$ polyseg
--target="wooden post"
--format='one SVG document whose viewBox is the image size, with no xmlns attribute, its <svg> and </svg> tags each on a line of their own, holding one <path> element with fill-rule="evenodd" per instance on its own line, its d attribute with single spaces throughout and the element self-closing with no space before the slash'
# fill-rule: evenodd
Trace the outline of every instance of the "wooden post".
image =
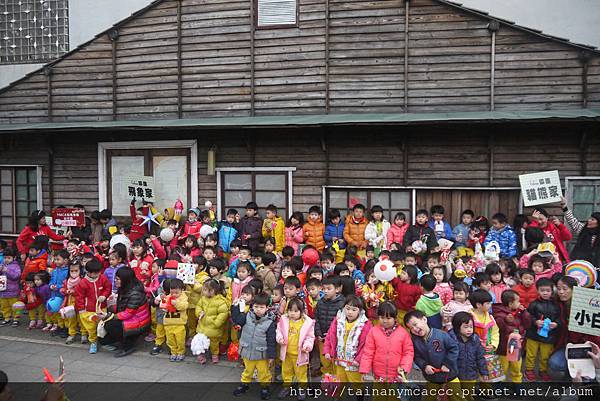
<svg viewBox="0 0 600 401">
<path fill-rule="evenodd" d="M 582 64 L 582 107 L 587 109 L 588 105 L 589 92 L 588 83 L 588 79 L 589 63 L 592 57 L 590 53 L 586 51 L 579 52 L 579 58 Z"/>
<path fill-rule="evenodd" d="M 401 148 L 403 156 L 403 184 L 404 186 L 408 186 L 408 148 L 409 134 L 405 134 L 402 139 Z"/>
<path fill-rule="evenodd" d="M 489 187 L 493 187 L 494 185 L 494 134 L 490 134 L 488 140 L 489 165 Z"/>
<path fill-rule="evenodd" d="M 177 98 L 178 118 L 181 119 L 182 117 L 182 99 L 183 101 L 182 92 L 182 0 L 177 1 Z"/>
<path fill-rule="evenodd" d="M 48 193 L 49 209 L 54 209 L 54 187 L 53 183 L 54 163 L 54 153 L 55 155 L 53 139 L 51 135 L 46 136 L 46 146 L 48 150 Z"/>
<path fill-rule="evenodd" d="M 118 29 L 112 29 L 108 34 L 112 47 L 112 119 L 117 121 L 117 42 L 119 35 Z"/>
<path fill-rule="evenodd" d="M 53 122 L 53 110 L 52 87 L 52 68 L 53 67 L 49 66 L 43 69 L 43 74 L 46 76 L 47 80 L 47 114 L 49 122 Z"/>
<path fill-rule="evenodd" d="M 321 147 L 322 151 L 325 153 L 326 167 L 326 176 L 325 183 L 326 185 L 330 185 L 330 160 L 329 149 L 327 145 L 327 128 L 323 127 L 322 132 L 320 137 Z"/>
<path fill-rule="evenodd" d="M 409 22 L 410 4 L 410 0 L 405 0 L 405 18 L 404 41 L 404 110 L 407 114 L 408 110 L 408 65 L 409 37 Z"/>
<path fill-rule="evenodd" d="M 325 91 L 325 110 L 326 114 L 330 114 L 330 65 L 329 54 L 330 42 L 329 25 L 330 13 L 329 0 L 325 0 L 325 82 L 326 86 Z"/>
<path fill-rule="evenodd" d="M 491 33 L 491 43 L 490 56 L 491 54 L 490 67 L 490 111 L 495 111 L 495 67 L 496 45 L 496 33 L 499 29 L 499 23 L 495 20 L 488 23 L 488 29 Z"/>
<path fill-rule="evenodd" d="M 250 75 L 251 73 L 250 82 L 250 115 L 255 117 L 255 39 L 256 21 L 255 14 L 254 1 L 250 1 L 250 25 L 251 29 L 250 36 Z"/>
</svg>

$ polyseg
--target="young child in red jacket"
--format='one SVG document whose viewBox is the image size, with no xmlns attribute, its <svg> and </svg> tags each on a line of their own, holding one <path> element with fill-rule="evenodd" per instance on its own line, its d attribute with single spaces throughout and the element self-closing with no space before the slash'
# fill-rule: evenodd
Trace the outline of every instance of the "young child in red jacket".
<svg viewBox="0 0 600 401">
<path fill-rule="evenodd" d="M 537 299 L 538 295 L 536 287 L 534 284 L 535 282 L 535 272 L 528 270 L 521 270 L 519 274 L 520 276 L 520 283 L 511 288 L 518 294 L 520 298 L 520 302 L 526 309 L 530 303 Z"/>
<path fill-rule="evenodd" d="M 411 265 L 406 265 L 403 270 L 401 270 L 398 277 L 393 279 L 391 283 L 395 291 L 395 302 L 398 312 L 397 318 L 399 322 L 403 322 L 403 318 L 406 313 L 414 309 L 417 302 L 422 294 L 422 290 L 418 280 L 418 272 L 416 267 Z"/>
</svg>

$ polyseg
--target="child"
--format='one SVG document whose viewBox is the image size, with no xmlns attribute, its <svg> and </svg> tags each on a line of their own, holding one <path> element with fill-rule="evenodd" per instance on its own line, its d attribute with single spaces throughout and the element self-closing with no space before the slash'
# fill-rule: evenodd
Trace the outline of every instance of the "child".
<svg viewBox="0 0 600 401">
<path fill-rule="evenodd" d="M 474 333 L 474 324 L 472 315 L 467 312 L 459 312 L 452 318 L 452 324 L 453 330 L 449 332 L 450 336 L 455 340 L 458 345 L 459 350 L 457 362 L 458 370 L 458 377 L 462 388 L 467 394 L 464 399 L 472 401 L 473 399 L 472 395 L 474 390 L 476 381 L 481 377 L 484 381 L 488 379 L 489 373 L 485 357 L 485 351 L 477 334 Z"/>
<path fill-rule="evenodd" d="M 312 319 L 314 319 L 314 314 L 318 301 L 322 298 L 321 285 L 321 280 L 314 278 L 309 278 L 306 284 L 305 300 L 306 306 L 306 314 Z"/>
<path fill-rule="evenodd" d="M 227 275 L 232 279 L 236 277 L 237 273 L 237 269 L 240 263 L 244 262 L 249 263 L 252 270 L 256 269 L 255 268 L 255 264 L 251 260 L 251 256 L 252 250 L 246 246 L 242 246 L 239 250 L 239 252 L 236 259 L 231 262 L 229 268 Z"/>
<path fill-rule="evenodd" d="M 252 251 L 256 250 L 259 245 L 261 237 L 262 220 L 258 215 L 258 205 L 254 202 L 249 202 L 246 206 L 245 216 L 240 221 L 238 228 L 239 234 L 242 242 L 242 246 L 247 246 Z"/>
<path fill-rule="evenodd" d="M 63 249 L 55 252 L 57 253 L 54 257 L 54 263 L 56 264 L 56 268 L 52 271 L 49 284 L 51 292 L 51 297 L 62 297 L 61 292 L 63 285 L 69 274 L 69 268 L 68 264 L 70 255 L 67 250 Z M 67 338 L 68 334 L 65 328 L 65 323 L 58 312 L 54 313 L 48 312 L 48 315 L 53 324 L 52 328 L 50 330 L 53 336 L 58 335 L 62 338 Z"/>
<path fill-rule="evenodd" d="M 81 275 L 81 269 L 79 263 L 72 263 L 69 267 L 69 277 L 64 281 L 60 292 L 65 298 L 63 305 L 66 306 L 75 306 L 75 292 L 76 288 L 82 280 Z M 78 321 L 77 316 L 65 319 L 65 325 L 68 332 L 68 336 L 65 342 L 67 344 L 71 344 L 74 342 L 77 331 Z M 87 343 L 87 335 L 82 334 L 82 343 Z"/>
<path fill-rule="evenodd" d="M 406 215 L 402 212 L 398 212 L 394 217 L 393 223 L 387 232 L 386 249 L 391 249 L 393 243 L 402 244 L 403 242 L 404 236 L 410 225 L 406 221 Z"/>
<path fill-rule="evenodd" d="M 304 234 L 303 230 L 304 220 L 302 213 L 298 212 L 294 212 L 287 221 L 285 229 L 285 246 L 291 247 L 294 251 L 293 255 L 299 255 L 299 245 L 304 242 Z"/>
<path fill-rule="evenodd" d="M 25 308 L 28 312 L 30 322 L 27 330 L 31 330 L 35 328 L 41 329 L 43 325 L 45 310 L 45 306 L 42 301 L 42 297 L 36 293 L 36 287 L 34 282 L 35 278 L 35 273 L 29 273 L 26 278 L 23 288 L 21 292 L 20 300 L 25 303 Z"/>
<path fill-rule="evenodd" d="M 218 232 L 218 241 L 219 247 L 223 253 L 226 260 L 228 260 L 230 255 L 231 243 L 237 238 L 238 234 L 237 226 L 235 222 L 235 217 L 238 212 L 236 209 L 228 209 L 226 213 L 226 219 L 220 222 Z"/>
<path fill-rule="evenodd" d="M 443 326 L 446 331 L 450 331 L 452 328 L 452 318 L 459 312 L 471 312 L 472 306 L 469 300 L 469 286 L 463 282 L 458 282 L 454 285 L 453 292 L 453 299 L 443 307 L 441 312 L 443 321 Z"/>
<path fill-rule="evenodd" d="M 235 396 L 240 396 L 248 391 L 249 385 L 252 381 L 255 370 L 257 379 L 261 386 L 260 396 L 262 400 L 267 400 L 270 396 L 269 386 L 272 378 L 270 369 L 276 356 L 276 325 L 273 314 L 267 312 L 267 308 L 269 301 L 269 297 L 265 294 L 257 294 L 254 298 L 252 309 L 247 315 L 241 314 L 237 316 L 237 320 L 233 322 L 242 327 L 240 341 L 239 353 L 244 363 L 244 370 L 241 376 L 241 383 L 232 394 Z"/>
<path fill-rule="evenodd" d="M 346 247 L 346 243 L 344 239 L 344 233 L 345 225 L 342 221 L 340 213 L 338 209 L 330 209 L 328 213 L 328 222 L 325 229 L 324 239 L 328 248 L 335 251 L 335 262 L 340 263 L 343 259 Z M 337 244 L 337 250 L 333 249 L 334 244 Z"/>
<path fill-rule="evenodd" d="M 133 257 L 130 262 L 130 266 L 134 271 L 136 277 L 144 286 L 148 286 L 151 276 L 151 269 L 152 263 L 154 258 L 147 253 L 147 247 L 146 242 L 140 239 L 133 242 L 132 247 L 132 251 Z"/>
<path fill-rule="evenodd" d="M 228 260 L 227 258 L 228 264 L 229 266 L 235 262 L 239 257 L 239 253 L 242 245 L 241 246 L 241 241 L 238 239 L 234 240 L 230 243 L 230 252 Z"/>
<path fill-rule="evenodd" d="M 485 269 L 485 273 L 490 277 L 491 287 L 489 291 L 493 294 L 493 299 L 498 302 L 501 298 L 501 294 L 506 290 L 510 288 L 504 283 L 500 266 L 496 263 L 489 263 Z"/>
<path fill-rule="evenodd" d="M 273 293 L 271 297 L 271 304 L 269 308 L 269 311 L 273 312 L 277 319 L 280 317 L 279 313 L 281 305 L 282 300 L 283 302 L 284 294 L 284 289 L 283 284 L 277 284 L 273 290 Z M 313 314 L 314 316 L 314 311 Z"/>
<path fill-rule="evenodd" d="M 212 357 L 212 363 L 215 364 L 219 362 L 219 347 L 229 315 L 229 305 L 224 295 L 224 289 L 219 281 L 212 279 L 205 281 L 202 287 L 202 296 L 196 306 L 195 314 L 198 318 L 197 332 L 202 333 L 208 337 L 210 341 L 210 350 Z M 207 360 L 205 354 L 200 354 L 197 359 L 200 364 L 205 364 Z"/>
<path fill-rule="evenodd" d="M 42 236 L 38 236 L 34 240 L 29 247 L 27 259 L 25 261 L 24 268 L 21 275 L 21 280 L 25 281 L 25 279 L 29 273 L 37 273 L 41 271 L 45 271 L 47 269 L 48 261 L 48 254 L 46 249 L 48 242 L 47 237 Z"/>
<path fill-rule="evenodd" d="M 509 336 L 514 332 L 518 332 L 521 337 L 520 341 L 521 345 L 527 329 L 531 326 L 531 317 L 523 305 L 521 305 L 519 296 L 515 291 L 508 289 L 501 294 L 501 305 L 497 305 L 494 309 L 494 317 L 498 325 L 500 334 L 500 342 L 496 353 L 499 355 L 503 369 L 507 377 L 510 377 L 513 383 L 522 383 L 522 362 L 520 357 L 515 361 L 508 361 L 507 357 Z"/>
<path fill-rule="evenodd" d="M 429 220 L 428 225 L 434 231 L 437 240 L 444 238 L 453 242 L 452 229 L 448 222 L 444 220 L 444 216 L 445 210 L 443 206 L 439 205 L 433 205 L 430 210 L 431 215 L 431 219 Z"/>
<path fill-rule="evenodd" d="M 461 217 L 461 223 L 454 227 L 452 231 L 452 236 L 455 242 L 454 245 L 456 248 L 467 247 L 467 241 L 469 237 L 469 229 L 472 222 L 475 216 L 473 210 L 467 209 L 462 212 Z"/>
<path fill-rule="evenodd" d="M 326 251 L 321 254 L 320 259 L 320 264 L 323 276 L 328 276 L 332 273 L 335 266 L 336 257 L 332 254 Z M 343 260 L 343 257 L 340 262 L 340 264 Z"/>
<path fill-rule="evenodd" d="M 316 206 L 310 206 L 308 213 L 308 219 L 306 223 L 303 227 L 304 240 L 307 245 L 311 245 L 321 253 L 324 249 L 326 244 L 324 238 L 325 230 L 325 226 L 322 220 L 321 211 L 320 207 Z"/>
<path fill-rule="evenodd" d="M 6 248 L 4 251 L 4 258 L 3 262 L 0 266 L 0 275 L 4 275 L 6 279 L 5 287 L 4 290 L 0 291 L 0 308 L 3 318 L 0 322 L 0 326 L 5 326 L 11 323 L 13 327 L 18 327 L 20 316 L 12 307 L 15 302 L 19 301 L 19 283 L 21 275 L 21 271 L 20 266 L 16 259 L 17 253 L 13 248 Z M 30 329 L 33 328 L 30 321 Z"/>
<path fill-rule="evenodd" d="M 142 238 L 146 235 L 148 231 L 147 226 L 144 222 L 144 218 L 148 213 L 149 209 L 148 205 L 144 204 L 143 206 L 136 209 L 136 201 L 134 197 L 130 204 L 130 216 L 132 221 L 130 235 L 129 233 L 129 238 L 131 242 Z"/>
<path fill-rule="evenodd" d="M 558 305 L 552 298 L 554 287 L 553 283 L 550 279 L 542 278 L 536 282 L 536 287 L 538 294 L 538 299 L 532 302 L 527 309 L 532 318 L 532 323 L 528 328 L 526 332 L 527 341 L 526 346 L 525 376 L 528 381 L 536 381 L 536 376 L 534 370 L 536 360 L 539 354 L 539 375 L 541 380 L 546 381 L 550 380 L 550 376 L 547 373 L 548 360 L 553 350 L 553 346 L 559 332 L 558 328 L 560 323 L 560 309 Z M 550 320 L 548 335 L 542 336 L 539 331 L 544 325 L 545 318 Z"/>
<path fill-rule="evenodd" d="M 187 215 L 187 221 L 183 223 L 173 239 L 170 245 L 171 249 L 175 248 L 177 245 L 191 235 L 196 239 L 200 238 L 200 230 L 202 226 L 202 222 L 198 220 L 201 213 L 198 208 L 189 208 Z"/>
<path fill-rule="evenodd" d="M 214 245 L 209 245 L 209 243 L 214 243 L 214 238 L 212 234 L 209 234 L 205 239 L 205 243 L 204 248 L 202 252 L 202 255 L 207 262 L 213 259 L 217 256 L 216 249 L 212 246 Z"/>
<path fill-rule="evenodd" d="M 125 254 L 115 249 L 109 255 L 109 266 L 104 270 L 104 274 L 111 284 L 112 291 L 116 294 L 117 290 L 115 283 L 116 272 L 121 268 L 126 267 L 125 262 L 127 259 Z"/>
<path fill-rule="evenodd" d="M 282 369 L 283 388 L 279 394 L 278 398 L 282 399 L 287 396 L 294 377 L 299 385 L 305 385 L 308 381 L 308 376 L 309 354 L 313 348 L 315 339 L 314 330 L 314 321 L 304 313 L 304 302 L 299 298 L 295 297 L 288 301 L 288 306 L 286 315 L 281 316 L 277 324 L 276 337 L 277 342 L 280 346 L 279 357 L 282 363 L 281 371 Z"/>
<path fill-rule="evenodd" d="M 372 372 L 376 382 L 394 383 L 398 381 L 398 377 L 410 373 L 413 364 L 414 354 L 413 345 L 410 337 L 404 328 L 399 325 L 397 319 L 398 311 L 392 302 L 387 301 L 380 304 L 377 309 L 379 324 L 372 327 L 367 336 L 360 362 L 359 371 L 363 376 Z"/>
<path fill-rule="evenodd" d="M 448 304 L 452 299 L 453 295 L 452 289 L 449 284 L 446 275 L 447 271 L 445 266 L 437 265 L 431 269 L 431 273 L 436 280 L 436 284 L 434 292 L 438 294 L 444 305 Z"/>
<path fill-rule="evenodd" d="M 414 310 L 417 302 L 423 293 L 421 286 L 419 285 L 417 268 L 412 265 L 405 265 L 404 269 L 399 271 L 399 277 L 392 279 L 391 283 L 395 291 L 395 304 L 398 310 L 397 320 L 402 325 L 404 316 L 409 311 Z"/>
<path fill-rule="evenodd" d="M 209 275 L 206 271 L 205 265 L 206 261 L 201 261 L 205 263 L 198 263 L 195 271 L 194 282 L 192 285 L 188 285 L 186 291 L 188 295 L 187 326 L 188 340 L 191 344 L 191 339 L 197 331 L 197 324 L 198 320 L 197 309 L 197 305 L 201 300 L 204 289 L 204 283 L 209 279 Z"/>
<path fill-rule="evenodd" d="M 381 250 L 387 250 L 387 240 L 388 232 L 391 226 L 389 222 L 383 217 L 383 208 L 379 205 L 374 205 L 371 209 L 371 216 L 373 220 L 366 225 L 365 232 L 365 238 L 375 249 L 375 257 L 378 257 Z"/>
<path fill-rule="evenodd" d="M 519 295 L 520 302 L 524 308 L 528 308 L 531 302 L 533 302 L 538 296 L 536 286 L 534 285 L 535 281 L 535 273 L 531 270 L 520 270 L 520 283 L 511 288 Z"/>
<path fill-rule="evenodd" d="M 188 263 L 192 262 L 194 258 L 202 255 L 202 249 L 198 245 L 198 239 L 193 235 L 188 235 L 184 240 L 182 251 L 182 262 Z"/>
<path fill-rule="evenodd" d="M 264 250 L 265 254 L 271 254 L 275 257 L 275 261 L 273 267 L 273 272 L 277 280 L 279 279 L 283 262 L 283 259 L 281 254 L 283 251 L 276 253 L 275 252 L 276 243 L 274 237 L 265 238 Z"/>
<path fill-rule="evenodd" d="M 225 262 L 223 258 L 216 258 L 209 262 L 208 263 L 208 271 L 209 277 L 214 279 L 218 281 L 222 284 L 225 294 L 228 294 L 230 291 L 231 283 L 231 279 L 224 274 L 225 268 Z"/>
<path fill-rule="evenodd" d="M 492 301 L 491 295 L 486 290 L 475 290 L 470 296 L 470 302 L 473 307 L 472 312 L 475 329 L 475 331 L 478 335 L 484 348 L 487 353 L 493 353 L 498 348 L 499 342 L 499 329 L 494 318 L 490 313 Z"/>
<path fill-rule="evenodd" d="M 354 257 L 350 255 L 346 255 L 344 258 L 344 263 L 348 268 L 350 275 L 355 282 L 357 286 L 362 286 L 365 282 L 365 277 L 363 273 L 359 269 L 361 265 L 359 260 Z"/>
<path fill-rule="evenodd" d="M 369 332 L 372 326 L 365 313 L 363 300 L 355 295 L 352 295 L 346 298 L 343 309 L 337 312 L 336 316 L 332 322 L 326 336 L 323 351 L 325 359 L 334 363 L 335 369 L 335 376 L 342 382 L 358 383 L 362 381 L 361 375 L 358 368 L 361 360 L 364 346 Z"/>
<path fill-rule="evenodd" d="M 489 293 L 491 298 L 491 304 L 497 303 L 496 302 L 495 294 L 491 291 L 492 285 L 491 280 L 488 274 L 484 272 L 477 272 L 473 277 L 472 284 L 474 288 L 479 289 L 485 291 Z"/>
<path fill-rule="evenodd" d="M 360 261 L 363 266 L 367 261 L 372 260 L 374 260 L 376 256 L 376 250 L 374 246 L 372 245 L 367 245 L 366 249 L 365 250 L 365 257 L 361 260 Z"/>
<path fill-rule="evenodd" d="M 286 278 L 283 285 L 284 293 L 284 297 L 280 303 L 280 314 L 284 314 L 287 309 L 287 303 L 291 298 L 297 297 L 304 298 L 304 295 L 301 291 L 302 285 L 298 277 L 294 276 L 289 276 L 291 277 Z"/>
<path fill-rule="evenodd" d="M 79 316 L 79 320 L 82 326 L 88 334 L 88 341 L 90 342 L 89 353 L 94 354 L 98 351 L 97 340 L 97 327 L 98 321 L 97 316 L 97 312 L 102 311 L 106 311 L 106 301 L 108 297 L 112 292 L 111 284 L 105 276 L 100 273 L 102 269 L 102 265 L 98 260 L 94 259 L 85 265 L 86 275 L 75 289 L 75 308 Z"/>
<path fill-rule="evenodd" d="M 157 293 L 152 296 L 149 300 L 151 307 L 151 311 L 152 315 L 151 320 L 155 326 L 154 331 L 154 344 L 149 354 L 155 356 L 163 352 L 162 347 L 166 340 L 166 335 L 164 325 L 164 318 L 165 312 L 160 308 L 160 304 L 163 298 L 164 298 L 170 294 L 170 285 L 171 279 L 165 279 L 158 288 Z"/>
<path fill-rule="evenodd" d="M 187 319 L 188 299 L 185 291 L 185 285 L 182 280 L 175 278 L 170 280 L 170 294 L 164 297 L 159 304 L 160 309 L 164 312 L 163 322 L 166 338 L 167 345 L 171 351 L 171 355 L 169 359 L 172 362 L 179 362 L 184 360 L 185 356 L 186 329 Z"/>
<path fill-rule="evenodd" d="M 310 267 L 307 272 L 308 279 L 312 279 L 315 278 L 320 281 L 323 279 L 323 273 L 321 267 L 317 265 L 313 265 L 315 266 Z"/>
<path fill-rule="evenodd" d="M 443 304 L 439 295 L 434 292 L 437 283 L 435 277 L 429 273 L 421 277 L 420 282 L 423 292 L 416 304 L 415 309 L 424 313 L 427 318 L 427 322 L 430 327 L 438 329 L 442 329 L 441 310 Z"/>
<path fill-rule="evenodd" d="M 446 385 L 450 391 L 446 392 L 450 401 L 458 401 L 462 399 L 460 395 L 460 382 L 458 378 L 458 360 L 459 348 L 457 342 L 445 332 L 428 326 L 427 317 L 420 311 L 416 310 L 408 313 L 404 316 L 404 324 L 410 330 L 414 348 L 414 361 L 421 370 L 427 382 L 428 395 L 422 398 L 427 401 L 435 401 L 438 389 Z"/>
<path fill-rule="evenodd" d="M 269 204 L 266 208 L 266 217 L 262 225 L 262 234 L 263 238 L 270 237 L 275 238 L 276 246 L 275 252 L 281 252 L 286 240 L 285 233 L 285 224 L 282 218 L 277 215 L 277 209 L 275 205 Z"/>
<path fill-rule="evenodd" d="M 424 254 L 426 258 L 428 252 L 433 252 L 438 246 L 436 235 L 433 229 L 429 227 L 428 223 L 429 215 L 426 209 L 421 209 L 416 212 L 415 219 L 415 224 L 407 229 L 404 238 L 403 246 L 407 253 L 413 253 L 412 244 L 416 241 L 421 241 L 428 247 Z"/>
<path fill-rule="evenodd" d="M 523 255 L 519 261 L 519 266 L 522 268 L 527 268 L 535 273 L 535 280 L 536 282 L 542 278 L 546 278 L 550 279 L 555 273 L 562 273 L 562 264 L 557 253 L 555 253 L 549 258 L 541 256 L 537 248 L 535 248 L 527 254 Z"/>
<path fill-rule="evenodd" d="M 496 213 L 492 218 L 492 227 L 488 232 L 485 240 L 483 244 L 484 246 L 492 241 L 496 241 L 500 246 L 500 257 L 507 258 L 511 258 L 517 254 L 517 241 L 515 233 L 508 224 L 506 215 L 502 213 Z"/>
<path fill-rule="evenodd" d="M 366 278 L 366 284 L 361 287 L 360 294 L 365 304 L 367 317 L 373 322 L 378 318 L 377 312 L 378 306 L 384 301 L 386 294 L 386 286 L 380 282 L 376 277 L 373 268 L 367 270 L 365 274 Z"/>
<path fill-rule="evenodd" d="M 238 300 L 241 294 L 242 290 L 253 278 L 253 270 L 249 262 L 241 262 L 237 269 L 237 276 L 233 279 L 231 287 L 231 294 L 230 299 L 234 302 Z"/>
<path fill-rule="evenodd" d="M 258 264 L 258 256 L 254 263 L 257 263 L 255 276 L 260 279 L 263 283 L 265 292 L 270 295 L 274 288 L 277 283 L 276 277 L 274 271 L 274 267 L 276 260 L 275 254 L 271 253 L 265 254 L 260 254 L 261 263 Z"/>
<path fill-rule="evenodd" d="M 347 246 L 355 246 L 358 250 L 358 254 L 360 257 L 364 257 L 366 253 L 366 248 L 369 243 L 365 238 L 365 231 L 369 221 L 364 217 L 365 206 L 359 203 L 352 208 L 352 215 L 349 215 L 346 219 L 343 236 Z"/>
<path fill-rule="evenodd" d="M 46 306 L 46 303 L 50 297 L 51 292 L 49 284 L 50 278 L 50 274 L 45 271 L 41 271 L 37 273 L 31 273 L 35 275 L 34 276 L 35 293 L 37 297 L 41 299 L 42 312 L 44 317 L 39 316 L 38 324 L 35 326 L 39 328 L 40 324 L 40 320 L 42 321 L 47 319 Z M 49 331 L 53 326 L 52 322 L 47 320 L 47 325 L 41 329 L 44 331 Z"/>
<path fill-rule="evenodd" d="M 502 274 L 502 278 L 507 287 L 511 288 L 517 284 L 518 280 L 517 275 L 518 269 L 515 263 L 512 258 L 501 258 L 498 263 L 500 267 Z"/>
<path fill-rule="evenodd" d="M 344 298 L 341 294 L 342 288 L 340 277 L 336 276 L 328 276 L 322 282 L 323 297 L 318 302 L 315 311 L 315 334 L 316 338 L 319 342 L 319 349 L 323 374 L 328 373 L 333 374 L 332 364 L 329 360 L 325 359 L 323 351 L 325 338 L 333 320 L 336 316 L 338 311 L 344 306 Z"/>
</svg>

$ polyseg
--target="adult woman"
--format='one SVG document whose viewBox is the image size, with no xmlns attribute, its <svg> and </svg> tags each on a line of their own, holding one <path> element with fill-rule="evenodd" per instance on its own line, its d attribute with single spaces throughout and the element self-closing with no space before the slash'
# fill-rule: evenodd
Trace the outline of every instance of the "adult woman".
<svg viewBox="0 0 600 401">
<path fill-rule="evenodd" d="M 151 320 L 143 284 L 136 278 L 133 270 L 129 268 L 122 268 L 117 271 L 115 279 L 115 285 L 117 288 L 117 303 L 113 308 L 114 317 L 105 323 L 105 328 L 108 334 L 103 338 L 99 339 L 101 344 L 107 346 L 116 342 L 120 342 L 122 350 L 113 356 L 120 357 L 128 355 L 135 351 L 135 343 L 138 337 L 143 334 L 149 329 Z"/>
<path fill-rule="evenodd" d="M 555 216 L 550 219 L 547 211 L 542 208 L 536 208 L 532 215 L 533 220 L 530 224 L 529 227 L 538 227 L 542 229 L 546 237 L 553 243 L 557 250 L 561 261 L 567 264 L 570 260 L 566 249 L 565 242 L 572 240 L 572 234 L 562 222 Z"/>
<path fill-rule="evenodd" d="M 42 210 L 36 210 L 30 215 L 28 223 L 23 229 L 16 241 L 17 247 L 22 260 L 25 260 L 30 246 L 36 237 L 43 235 L 54 241 L 61 241 L 66 238 L 70 238 L 70 232 L 68 232 L 66 236 L 56 234 L 46 223 L 46 213 Z"/>
<path fill-rule="evenodd" d="M 600 212 L 593 212 L 585 224 L 577 220 L 570 209 L 566 206 L 566 200 L 562 198 L 561 203 L 567 224 L 572 232 L 578 236 L 577 241 L 570 255 L 572 260 L 582 259 L 590 262 L 595 266 L 600 266 Z"/>
<path fill-rule="evenodd" d="M 569 317 L 571 306 L 571 301 L 573 293 L 573 288 L 579 284 L 575 278 L 567 276 L 562 276 L 558 281 L 556 286 L 558 298 L 558 303 L 561 311 L 560 318 L 559 333 L 554 352 L 549 359 L 548 364 L 551 371 L 565 375 L 568 369 L 565 354 L 565 347 L 567 343 L 572 343 L 577 344 L 589 341 L 594 343 L 600 346 L 600 337 L 588 335 L 571 331 L 568 330 Z"/>
</svg>

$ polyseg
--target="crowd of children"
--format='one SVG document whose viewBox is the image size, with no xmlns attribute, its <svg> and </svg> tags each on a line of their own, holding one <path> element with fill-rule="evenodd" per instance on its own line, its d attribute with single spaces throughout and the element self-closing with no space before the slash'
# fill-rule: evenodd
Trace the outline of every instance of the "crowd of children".
<svg viewBox="0 0 600 401">
<path fill-rule="evenodd" d="M 89 353 L 97 353 L 97 322 L 117 301 L 117 284 L 120 269 L 131 269 L 145 290 L 152 319 L 151 331 L 144 340 L 153 343 L 152 356 L 170 350 L 170 362 L 182 361 L 197 332 L 209 338 L 210 348 L 196 357 L 199 364 L 218 363 L 223 356 L 238 353 L 244 369 L 235 395 L 245 394 L 254 378 L 261 384 L 261 399 L 269 398 L 274 365 L 285 385 L 279 396 L 283 398 L 294 381 L 303 387 L 312 376 L 356 383 L 366 380 L 390 383 L 403 382 L 415 363 L 431 387 L 446 385 L 465 389 L 503 374 L 514 383 L 522 382 L 522 359 L 526 380 L 549 380 L 547 361 L 561 327 L 560 310 L 555 297 L 555 283 L 562 274 L 566 260 L 545 237 L 521 224 L 518 234 L 509 226 L 505 215 L 498 213 L 489 221 L 467 209 L 462 214 L 462 223 L 453 228 L 444 219 L 444 207 L 435 204 L 430 210 L 417 210 L 415 223 L 410 226 L 404 213 L 397 213 L 389 224 L 380 206 L 373 206 L 367 215 L 364 205 L 356 204 L 345 219 L 338 210 L 329 210 L 325 224 L 319 206 L 310 207 L 306 223 L 303 214 L 295 211 L 285 223 L 273 205 L 266 206 L 266 219 L 259 217 L 257 203 L 249 202 L 242 218 L 236 210 L 228 210 L 224 220 L 217 223 L 213 210 L 188 209 L 187 219 L 165 218 L 159 228 L 145 223 L 132 201 L 133 226 L 129 227 L 106 221 L 96 243 L 91 234 L 80 239 L 72 235 L 61 245 L 41 234 L 29 241 L 22 266 L 19 262 L 25 241 L 20 240 L 19 252 L 4 245 L 0 276 L 4 276 L 0 289 L 1 325 L 18 326 L 27 314 L 29 330 L 39 329 L 63 337 L 71 345 L 79 333 L 81 343 L 90 343 Z M 195 264 L 194 284 L 186 284 L 171 274 L 181 262 Z M 389 281 L 379 280 L 380 260 L 391 260 L 398 272 Z M 36 212 L 30 224 L 36 224 L 42 214 Z M 527 241 L 519 243 L 518 237 L 526 231 Z M 533 371 L 539 358 L 539 372 Z"/>
</svg>

